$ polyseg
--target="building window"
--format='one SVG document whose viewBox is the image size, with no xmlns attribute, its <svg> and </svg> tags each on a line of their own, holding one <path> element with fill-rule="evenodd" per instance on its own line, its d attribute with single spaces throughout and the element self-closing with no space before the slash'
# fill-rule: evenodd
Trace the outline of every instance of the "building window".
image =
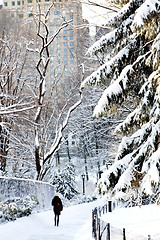
<svg viewBox="0 0 160 240">
<path fill-rule="evenodd" d="M 73 9 L 69 9 L 71 10 L 69 11 L 73 13 Z"/>
<path fill-rule="evenodd" d="M 67 36 L 64 36 L 64 40 L 67 40 Z"/>
<path fill-rule="evenodd" d="M 74 61 L 72 59 L 70 62 L 71 65 L 74 65 Z"/>
<path fill-rule="evenodd" d="M 60 43 L 57 43 L 57 48 L 61 47 L 60 46 Z"/>
<path fill-rule="evenodd" d="M 32 17 L 34 15 L 31 13 L 27 16 Z"/>
<path fill-rule="evenodd" d="M 58 42 L 60 39 L 60 37 L 57 37 Z"/>
<path fill-rule="evenodd" d="M 70 40 L 73 40 L 73 36 L 70 36 Z"/>
<path fill-rule="evenodd" d="M 70 58 L 73 58 L 74 57 L 72 53 L 70 56 Z"/>
<path fill-rule="evenodd" d="M 64 65 L 68 65 L 68 62 L 66 61 L 64 61 Z"/>
<path fill-rule="evenodd" d="M 4 2 L 4 5 L 6 8 L 8 4 L 6 3 L 8 2 Z"/>
<path fill-rule="evenodd" d="M 52 50 L 51 48 L 50 53 L 53 54 L 53 49 Z"/>
<path fill-rule="evenodd" d="M 54 57 L 52 56 L 49 58 L 52 60 L 54 60 Z"/>
<path fill-rule="evenodd" d="M 22 5 L 24 5 L 24 1 L 22 1 Z"/>
<path fill-rule="evenodd" d="M 67 53 L 67 49 L 65 47 L 64 52 Z"/>
<path fill-rule="evenodd" d="M 52 62 L 51 60 L 50 65 L 53 66 L 54 64 L 53 60 Z"/>
<path fill-rule="evenodd" d="M 23 18 L 23 14 L 19 14 L 19 18 Z"/>
<path fill-rule="evenodd" d="M 55 26 L 58 28 L 60 28 L 60 25 L 58 24 Z"/>
<path fill-rule="evenodd" d="M 69 50 L 72 52 L 74 52 L 74 49 L 72 48 Z"/>
<path fill-rule="evenodd" d="M 55 21 L 60 21 L 60 18 L 54 18 Z"/>
<path fill-rule="evenodd" d="M 64 57 L 64 59 L 67 59 L 68 57 L 69 56 L 65 54 Z"/>
<path fill-rule="evenodd" d="M 53 35 L 53 31 L 50 31 L 50 35 Z"/>
<path fill-rule="evenodd" d="M 54 68 L 51 68 L 51 72 L 54 72 Z"/>
<path fill-rule="evenodd" d="M 55 10 L 54 15 L 60 15 L 60 11 L 56 11 Z"/>
<path fill-rule="evenodd" d="M 60 49 L 57 49 L 57 53 L 60 53 Z"/>
<path fill-rule="evenodd" d="M 64 42 L 64 46 L 67 46 L 67 42 Z"/>
<path fill-rule="evenodd" d="M 32 3 L 32 0 L 27 0 L 28 3 Z"/>
<path fill-rule="evenodd" d="M 66 10 L 64 8 L 62 11 L 62 14 L 65 14 L 66 12 Z"/>
<path fill-rule="evenodd" d="M 70 30 L 70 34 L 73 34 L 73 30 Z"/>
<path fill-rule="evenodd" d="M 32 6 L 29 6 L 27 7 L 28 11 L 32 11 L 33 7 L 32 9 Z"/>
<path fill-rule="evenodd" d="M 70 20 L 73 20 L 73 16 L 70 16 Z"/>
<path fill-rule="evenodd" d="M 70 42 L 70 46 L 74 46 L 74 42 Z"/>
<path fill-rule="evenodd" d="M 45 2 L 49 2 L 51 0 L 45 0 Z"/>
<path fill-rule="evenodd" d="M 63 69 L 66 71 L 68 71 L 68 68 L 66 67 Z"/>
<path fill-rule="evenodd" d="M 17 1 L 17 5 L 20 5 L 20 1 Z"/>
<path fill-rule="evenodd" d="M 50 29 L 52 30 L 53 29 L 53 25 L 50 25 Z"/>
<path fill-rule="evenodd" d="M 15 6 L 15 2 L 13 0 L 12 5 L 13 6 Z"/>
<path fill-rule="evenodd" d="M 66 35 L 67 34 L 67 30 L 64 30 L 64 34 Z"/>
</svg>

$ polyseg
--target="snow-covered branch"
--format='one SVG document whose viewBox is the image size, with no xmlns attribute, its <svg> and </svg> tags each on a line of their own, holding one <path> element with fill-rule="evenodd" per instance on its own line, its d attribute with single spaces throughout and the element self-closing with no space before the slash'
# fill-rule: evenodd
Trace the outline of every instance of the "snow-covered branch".
<svg viewBox="0 0 160 240">
<path fill-rule="evenodd" d="M 80 98 L 74 105 L 70 107 L 67 113 L 67 115 L 61 126 L 58 131 L 57 138 L 55 142 L 51 147 L 50 151 L 47 153 L 46 154 L 44 157 L 44 161 L 43 161 L 44 163 L 56 152 L 59 147 L 63 135 L 62 134 L 64 130 L 67 125 L 71 114 L 81 103 L 82 99 L 82 94 L 80 90 L 79 94 L 80 92 Z"/>
</svg>

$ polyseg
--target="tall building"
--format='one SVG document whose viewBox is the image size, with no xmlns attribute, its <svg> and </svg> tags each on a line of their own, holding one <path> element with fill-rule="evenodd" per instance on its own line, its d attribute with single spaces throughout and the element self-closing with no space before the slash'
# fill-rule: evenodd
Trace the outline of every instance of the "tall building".
<svg viewBox="0 0 160 240">
<path fill-rule="evenodd" d="M 47 0 L 10 0 L 4 0 L 3 8 L 9 11 L 10 15 L 14 18 L 16 17 L 20 22 L 25 23 L 33 20 L 35 16 L 41 12 L 46 14 L 53 1 L 53 6 L 50 11 L 48 20 L 47 25 L 49 28 L 49 37 L 54 36 L 60 27 L 67 21 L 71 21 L 68 26 L 62 29 L 50 46 L 50 62 L 48 74 L 49 82 L 52 86 L 57 81 L 64 90 L 71 86 L 76 78 L 77 79 L 79 61 L 78 60 L 77 49 L 79 53 L 82 52 L 79 48 L 83 47 L 82 46 L 83 40 L 82 41 L 83 36 L 80 37 L 80 32 L 78 26 L 83 23 L 82 15 L 82 11 L 81 2 L 74 0 L 53 0 L 55 1 Z"/>
</svg>

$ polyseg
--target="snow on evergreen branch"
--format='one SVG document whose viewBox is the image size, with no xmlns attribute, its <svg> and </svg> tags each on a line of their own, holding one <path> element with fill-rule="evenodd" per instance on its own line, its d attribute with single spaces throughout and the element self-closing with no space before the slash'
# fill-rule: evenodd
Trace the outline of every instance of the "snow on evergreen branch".
<svg viewBox="0 0 160 240">
<path fill-rule="evenodd" d="M 130 0 L 127 4 L 123 6 L 119 12 L 113 17 L 106 22 L 106 25 L 113 27 L 121 26 L 119 25 L 130 16 L 135 13 L 136 9 L 140 7 L 141 5 L 145 0 Z"/>
<path fill-rule="evenodd" d="M 120 177 L 125 171 L 128 167 L 130 163 L 132 160 L 132 154 L 129 154 L 126 156 L 121 160 L 115 162 L 107 171 L 103 173 L 101 178 L 98 183 L 98 186 L 101 191 L 102 194 L 109 190 L 109 189 L 112 190 L 114 186 L 115 185 L 116 185 Z"/>
<path fill-rule="evenodd" d="M 94 72 L 82 82 L 81 87 L 81 89 L 85 87 L 87 85 L 97 85 L 97 86 L 106 80 L 106 79 L 110 77 L 110 78 L 114 76 L 113 75 L 114 70 L 119 68 L 121 67 L 117 64 L 122 61 L 123 58 L 123 61 L 127 62 L 127 59 L 130 58 L 130 51 L 134 48 L 136 47 L 137 41 L 136 39 L 133 39 L 128 45 L 118 52 L 118 54 L 111 59 L 111 60 L 99 67 L 97 71 Z M 124 75 L 124 74 L 125 73 L 121 74 Z M 120 69 L 119 70 L 120 72 Z M 126 72 L 126 69 L 125 70 Z"/>
<path fill-rule="evenodd" d="M 133 19 L 132 27 L 139 28 L 143 26 L 145 21 L 146 20 L 147 20 L 149 16 L 156 13 L 160 13 L 160 4 L 159 0 L 146 0 L 137 10 L 135 14 L 134 21 Z"/>
<path fill-rule="evenodd" d="M 143 119 L 147 119 L 147 118 L 151 119 L 153 116 L 155 123 L 160 117 L 160 106 L 159 99 L 160 87 L 157 88 L 157 93 L 155 96 L 154 94 L 156 90 L 157 83 L 157 79 L 160 77 L 159 70 L 155 71 L 149 76 L 148 81 L 145 82 L 142 87 L 139 93 L 143 98 L 143 99 L 134 111 L 129 114 L 126 119 L 115 128 L 115 133 L 124 134 L 129 134 L 134 131 L 136 130 L 135 126 L 139 126 L 143 124 Z"/>
<path fill-rule="evenodd" d="M 120 101 L 118 100 L 120 95 L 122 96 L 123 93 L 126 88 L 128 82 L 128 78 L 127 74 L 132 72 L 133 70 L 132 65 L 129 65 L 125 67 L 122 72 L 118 79 L 105 90 L 102 96 L 94 110 L 93 116 L 97 116 L 98 117 L 104 114 L 104 112 L 106 112 L 107 107 L 110 103 L 111 101 L 117 103 Z"/>
<path fill-rule="evenodd" d="M 142 187 L 142 191 L 149 195 L 153 195 L 154 193 L 154 189 L 155 187 L 159 188 L 159 177 L 160 161 L 160 146 L 152 155 L 149 159 L 144 165 L 142 171 L 145 171 L 147 173 L 143 179 L 141 189 Z"/>
<path fill-rule="evenodd" d="M 114 47 L 118 40 L 122 37 L 126 37 L 126 36 L 130 30 L 129 30 L 132 23 L 132 19 L 131 17 L 124 21 L 120 27 L 108 33 L 104 36 L 103 36 L 89 48 L 86 54 L 92 55 L 93 54 L 97 54 L 99 52 L 107 52 L 108 48 L 109 50 L 110 46 L 112 46 Z"/>
</svg>

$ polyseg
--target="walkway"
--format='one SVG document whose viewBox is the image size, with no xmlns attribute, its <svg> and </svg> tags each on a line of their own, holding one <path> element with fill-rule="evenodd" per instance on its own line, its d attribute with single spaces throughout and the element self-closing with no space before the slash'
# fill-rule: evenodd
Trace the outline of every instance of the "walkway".
<svg viewBox="0 0 160 240">
<path fill-rule="evenodd" d="M 92 224 L 91 222 L 92 210 L 96 205 L 97 207 L 97 202 L 93 202 L 91 203 L 87 203 L 69 207 L 64 209 L 60 217 L 60 227 L 55 227 L 53 223 L 53 211 L 48 211 L 41 213 L 33 214 L 28 217 L 23 217 L 25 218 L 18 219 L 14 222 L 10 222 L 6 224 L 0 224 L 0 239 L 3 240 L 54 240 L 92 240 L 91 236 Z"/>
</svg>

